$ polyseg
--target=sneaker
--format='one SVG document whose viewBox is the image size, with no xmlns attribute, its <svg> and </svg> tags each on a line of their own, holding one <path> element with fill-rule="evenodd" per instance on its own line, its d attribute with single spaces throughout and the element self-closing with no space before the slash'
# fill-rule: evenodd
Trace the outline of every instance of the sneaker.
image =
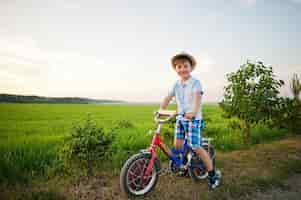
<svg viewBox="0 0 301 200">
<path fill-rule="evenodd" d="M 178 174 L 178 176 L 182 177 L 186 177 L 188 174 L 188 170 L 187 169 L 185 170 L 180 170 Z"/>
<path fill-rule="evenodd" d="M 188 168 L 187 170 L 183 164 L 181 166 L 180 164 L 178 176 L 183 177 L 187 176 L 188 174 Z"/>
<path fill-rule="evenodd" d="M 208 180 L 209 190 L 212 190 L 219 186 L 221 181 L 221 172 L 218 170 L 216 170 L 215 176 L 212 177 L 208 176 Z"/>
</svg>

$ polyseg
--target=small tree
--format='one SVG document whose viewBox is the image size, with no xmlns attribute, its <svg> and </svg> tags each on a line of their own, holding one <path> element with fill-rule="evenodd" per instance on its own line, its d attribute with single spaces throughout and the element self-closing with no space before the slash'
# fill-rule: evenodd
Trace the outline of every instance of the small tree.
<svg viewBox="0 0 301 200">
<path fill-rule="evenodd" d="M 224 97 L 220 105 L 225 112 L 230 116 L 235 116 L 239 118 L 242 122 L 242 126 L 243 140 L 245 144 L 249 144 L 250 134 L 250 128 L 253 123 L 257 123 L 261 121 L 265 122 L 265 121 L 269 120 L 273 113 L 279 102 L 279 88 L 285 83 L 281 80 L 276 80 L 273 72 L 272 67 L 266 67 L 262 62 L 252 63 L 248 62 L 242 65 L 237 71 L 226 75 L 229 83 L 225 88 Z"/>
<path fill-rule="evenodd" d="M 292 132 L 301 134 L 300 133 L 301 129 L 301 102 L 300 98 L 301 88 L 301 84 L 297 74 L 294 74 L 290 82 L 290 88 L 292 92 L 294 97 L 293 99 L 289 98 L 283 98 L 282 97 L 280 106 L 278 107 L 278 111 L 279 112 L 275 113 L 274 117 L 276 124 L 277 124 L 285 128 L 286 128 Z"/>
<path fill-rule="evenodd" d="M 66 162 L 67 163 L 74 163 L 78 166 L 82 166 L 86 169 L 89 176 L 92 175 L 93 164 L 94 165 L 96 161 L 98 162 L 103 160 L 108 152 L 112 143 L 113 139 L 113 135 L 110 135 L 105 132 L 103 127 L 98 127 L 95 122 L 91 118 L 89 114 L 88 117 L 83 124 L 76 124 L 73 128 L 69 135 L 65 138 L 64 143 L 62 150 L 62 155 Z"/>
<path fill-rule="evenodd" d="M 300 99 L 301 88 L 301 84 L 297 74 L 294 74 L 292 79 L 290 85 L 291 90 L 294 96 L 294 100 L 295 99 L 299 101 L 300 101 L 299 97 Z"/>
<path fill-rule="evenodd" d="M 273 123 L 276 127 L 285 128 L 289 130 L 290 132 L 300 134 L 301 128 L 301 102 L 298 100 L 294 98 L 294 99 L 289 98 L 285 97 L 287 98 L 282 98 L 280 99 L 280 103 L 277 109 L 273 115 Z"/>
</svg>

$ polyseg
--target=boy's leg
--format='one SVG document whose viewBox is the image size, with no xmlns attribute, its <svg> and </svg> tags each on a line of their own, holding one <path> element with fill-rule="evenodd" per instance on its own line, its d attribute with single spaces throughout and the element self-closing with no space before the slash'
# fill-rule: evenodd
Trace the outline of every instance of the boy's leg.
<svg viewBox="0 0 301 200">
<path fill-rule="evenodd" d="M 191 146 L 198 156 L 200 158 L 201 158 L 205 165 L 208 171 L 214 170 L 213 169 L 213 167 L 212 160 L 211 160 L 207 151 L 203 149 L 201 145 L 202 137 L 200 126 L 201 126 L 201 121 L 199 120 L 190 120 L 188 124 L 188 131 L 187 129 L 188 135 L 188 142 Z"/>
<path fill-rule="evenodd" d="M 178 150 L 180 150 L 182 148 L 184 141 L 184 129 L 182 125 L 180 120 L 177 119 L 175 127 L 174 138 L 174 147 Z"/>
<path fill-rule="evenodd" d="M 185 135 L 184 127 L 183 122 L 177 119 L 177 120 L 176 124 L 175 129 L 174 146 L 176 150 L 175 150 L 177 154 L 179 153 L 183 146 Z M 179 174 L 177 175 L 182 176 L 186 176 L 187 172 L 187 170 L 180 170 Z M 178 163 L 181 164 L 183 163 Z"/>
<path fill-rule="evenodd" d="M 209 156 L 208 152 L 206 151 L 201 147 L 197 148 L 194 149 L 194 150 L 204 163 L 206 167 L 208 172 L 213 170 L 213 166 L 212 161 Z"/>
<path fill-rule="evenodd" d="M 182 146 L 184 139 L 184 131 L 181 125 L 181 122 L 177 119 L 175 126 L 174 135 L 174 143 L 175 149 L 173 150 L 172 151 L 171 155 L 169 156 L 172 161 L 173 161 L 178 165 L 180 165 L 181 164 L 179 159 L 178 159 L 177 155 Z"/>
<path fill-rule="evenodd" d="M 174 145 L 174 146 L 177 150 L 181 150 L 182 146 L 183 146 L 184 140 L 183 139 L 179 139 L 175 138 Z"/>
<path fill-rule="evenodd" d="M 220 182 L 220 176 L 221 178 L 220 172 L 216 172 L 213 166 L 212 162 L 208 153 L 202 148 L 201 143 L 202 139 L 200 138 L 202 137 L 201 132 L 200 125 L 201 121 L 199 120 L 194 120 L 190 121 L 188 129 L 188 142 L 202 160 L 206 166 L 208 172 L 209 184 L 209 188 L 212 189 L 218 186 Z"/>
</svg>

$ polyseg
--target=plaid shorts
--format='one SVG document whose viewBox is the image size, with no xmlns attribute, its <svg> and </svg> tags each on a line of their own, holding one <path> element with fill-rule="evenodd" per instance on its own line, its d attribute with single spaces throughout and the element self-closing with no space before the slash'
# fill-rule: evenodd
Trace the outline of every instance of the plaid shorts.
<svg viewBox="0 0 301 200">
<path fill-rule="evenodd" d="M 184 139 L 185 137 L 185 133 L 187 133 L 187 140 L 189 147 L 190 145 L 192 149 L 201 147 L 202 137 L 202 131 L 201 131 L 203 127 L 203 120 L 198 120 L 194 119 L 190 120 L 191 121 L 178 119 L 176 120 L 175 131 L 175 139 Z"/>
</svg>

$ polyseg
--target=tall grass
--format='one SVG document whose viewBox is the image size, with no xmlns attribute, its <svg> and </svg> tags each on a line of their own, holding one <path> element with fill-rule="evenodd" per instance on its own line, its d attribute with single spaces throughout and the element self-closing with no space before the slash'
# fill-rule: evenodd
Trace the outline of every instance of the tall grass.
<svg viewBox="0 0 301 200">
<path fill-rule="evenodd" d="M 69 132 L 73 124 L 83 121 L 89 112 L 94 120 L 103 126 L 109 131 L 113 128 L 112 134 L 116 134 L 116 138 L 112 146 L 112 154 L 107 163 L 101 163 L 102 168 L 113 169 L 118 169 L 129 156 L 141 149 L 147 148 L 151 141 L 152 132 L 156 127 L 153 121 L 153 112 L 160 106 L 156 105 L 104 105 L 36 104 L 0 104 L 0 183 L 7 183 L 26 182 L 35 177 L 47 177 L 50 169 L 55 168 L 58 163 L 58 150 L 63 137 Z M 240 132 L 239 123 L 238 119 L 229 119 L 223 118 L 221 109 L 215 104 L 209 104 L 203 106 L 203 113 L 206 123 L 204 136 L 214 138 L 213 143 L 218 150 L 229 151 L 244 148 Z M 287 131 L 284 130 L 272 129 L 262 125 L 256 125 L 251 132 L 251 140 L 252 144 L 267 142 L 287 136 Z M 162 131 L 162 135 L 168 145 L 172 145 L 173 141 L 173 124 L 165 125 Z M 119 124 L 119 128 L 115 130 L 116 124 Z M 174 104 L 170 107 L 174 109 Z"/>
<path fill-rule="evenodd" d="M 39 176 L 45 176 L 49 168 L 53 167 L 54 161 L 58 159 L 57 148 L 57 138 L 50 137 L 44 136 L 44 138 L 37 138 L 31 137 L 32 141 L 25 140 L 21 140 L 17 138 L 15 141 L 10 141 L 0 146 L 0 183 L 3 182 L 10 184 L 17 182 L 21 182 L 26 183 L 32 178 Z"/>
</svg>

